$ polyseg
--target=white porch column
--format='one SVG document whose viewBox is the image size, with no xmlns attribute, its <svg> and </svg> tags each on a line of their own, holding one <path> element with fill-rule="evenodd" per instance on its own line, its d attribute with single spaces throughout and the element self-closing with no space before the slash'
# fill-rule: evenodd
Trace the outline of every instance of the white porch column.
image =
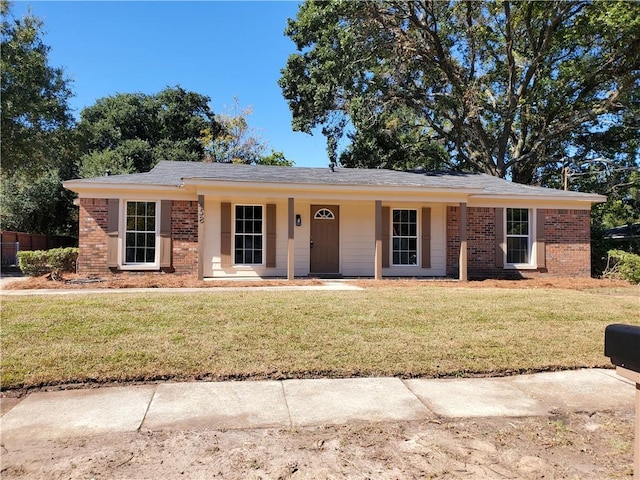
<svg viewBox="0 0 640 480">
<path fill-rule="evenodd" d="M 460 203 L 460 219 L 459 230 L 460 244 L 459 267 L 459 281 L 467 281 L 468 277 L 467 268 L 468 264 L 467 257 L 467 203 Z"/>
<path fill-rule="evenodd" d="M 293 280 L 295 276 L 295 243 L 294 239 L 295 225 L 294 198 L 288 198 L 288 233 L 287 256 L 287 280 Z"/>
<path fill-rule="evenodd" d="M 375 200 L 375 254 L 374 275 L 376 280 L 382 280 L 383 246 L 382 237 L 383 230 L 382 219 L 382 202 L 379 200 Z"/>
<path fill-rule="evenodd" d="M 205 212 L 204 208 L 205 204 L 204 199 L 204 195 L 198 195 L 198 205 L 197 209 L 198 221 L 198 242 L 197 265 L 197 272 L 199 280 L 203 280 L 204 276 L 204 255 L 205 241 L 204 237 L 205 227 L 204 221 L 205 217 Z"/>
</svg>

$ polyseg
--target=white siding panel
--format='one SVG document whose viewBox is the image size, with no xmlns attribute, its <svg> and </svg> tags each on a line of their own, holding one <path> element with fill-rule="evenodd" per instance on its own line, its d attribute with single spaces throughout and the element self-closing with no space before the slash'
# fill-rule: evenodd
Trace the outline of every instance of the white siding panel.
<svg viewBox="0 0 640 480">
<path fill-rule="evenodd" d="M 205 200 L 205 242 L 204 255 L 205 259 L 204 272 L 204 277 L 225 277 L 229 278 L 254 277 L 286 277 L 287 273 L 288 216 L 288 203 L 286 199 L 272 200 L 257 200 L 254 198 L 236 199 L 230 202 L 232 206 L 232 223 L 233 221 L 233 206 L 239 204 L 246 204 L 263 205 L 266 216 L 266 205 L 272 203 L 276 205 L 276 268 L 266 268 L 266 266 L 240 265 L 222 269 L 221 262 L 220 239 L 221 235 L 220 214 L 222 201 L 215 199 Z M 266 218 L 265 220 L 265 244 L 266 248 Z"/>
<path fill-rule="evenodd" d="M 205 216 L 204 239 L 198 239 L 205 242 L 203 253 L 203 277 L 214 277 L 214 270 L 219 270 L 221 265 L 220 238 L 221 236 L 220 215 L 221 202 L 211 199 L 205 198 Z"/>
<path fill-rule="evenodd" d="M 340 215 L 341 221 L 341 273 L 345 276 L 374 276 L 375 248 L 375 202 L 353 202 L 341 205 Z"/>
<path fill-rule="evenodd" d="M 431 268 L 425 269 L 418 266 L 393 266 L 383 269 L 383 276 L 394 276 L 413 277 L 432 276 L 437 277 L 446 275 L 446 206 L 443 204 L 384 204 L 392 208 L 411 208 L 419 210 L 424 207 L 431 207 Z M 391 255 L 392 246 L 390 246 L 390 253 Z M 418 224 L 420 230 L 422 226 Z M 419 220 L 422 217 L 418 215 Z"/>
<path fill-rule="evenodd" d="M 203 272 L 205 277 L 265 277 L 270 276 L 287 277 L 288 215 L 288 204 L 286 199 L 270 200 L 259 200 L 252 198 L 229 200 L 209 197 L 205 199 L 205 227 L 204 268 Z M 220 221 L 220 210 L 222 201 L 228 201 L 232 204 L 262 204 L 275 203 L 277 218 L 276 249 L 276 268 L 267 268 L 263 266 L 234 266 L 223 270 L 221 265 L 220 238 L 221 234 Z M 349 277 L 372 277 L 374 273 L 375 237 L 375 202 L 358 202 L 340 203 L 340 266 L 342 275 Z M 410 266 L 384 268 L 383 276 L 444 276 L 446 272 L 446 208 L 444 204 L 383 204 L 392 208 L 412 208 L 419 209 L 425 206 L 431 208 L 431 268 L 425 269 Z M 301 214 L 302 225 L 294 227 L 294 248 L 295 276 L 305 276 L 309 274 L 310 249 L 310 212 L 311 204 L 323 204 L 321 200 L 296 200 L 294 206 L 294 214 Z"/>
<path fill-rule="evenodd" d="M 310 262 L 310 227 L 311 223 L 310 212 L 310 202 L 306 201 L 302 201 L 295 199 L 295 214 L 300 214 L 302 223 L 300 227 L 294 227 L 295 250 L 294 271 L 296 276 L 306 276 L 309 274 Z"/>
</svg>

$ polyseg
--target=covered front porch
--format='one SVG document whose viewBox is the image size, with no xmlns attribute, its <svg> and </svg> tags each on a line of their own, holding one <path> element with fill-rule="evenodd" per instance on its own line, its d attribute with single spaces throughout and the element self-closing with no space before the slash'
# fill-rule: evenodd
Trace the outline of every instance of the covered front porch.
<svg viewBox="0 0 640 480">
<path fill-rule="evenodd" d="M 467 203 L 447 198 L 398 198 L 397 194 L 392 198 L 363 198 L 352 195 L 348 198 L 317 196 L 310 194 L 283 197 L 266 192 L 238 192 L 234 195 L 221 195 L 219 191 L 198 193 L 198 278 L 262 278 L 277 277 L 290 279 L 312 276 L 331 277 L 366 277 L 380 279 L 387 277 L 447 277 L 447 252 L 447 206 L 459 208 L 458 235 L 460 240 L 458 274 L 460 280 L 467 280 Z"/>
</svg>

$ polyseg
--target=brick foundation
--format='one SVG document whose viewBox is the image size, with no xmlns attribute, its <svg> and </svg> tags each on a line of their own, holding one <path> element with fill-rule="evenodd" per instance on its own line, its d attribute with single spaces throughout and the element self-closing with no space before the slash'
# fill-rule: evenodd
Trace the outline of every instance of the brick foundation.
<svg viewBox="0 0 640 480">
<path fill-rule="evenodd" d="M 469 278 L 511 278 L 528 277 L 543 274 L 562 276 L 590 277 L 590 210 L 543 210 L 545 217 L 545 245 L 546 267 L 542 269 L 515 270 L 496 267 L 496 243 L 495 208 L 470 207 L 467 211 L 467 224 L 468 274 Z M 458 277 L 460 240 L 459 236 L 460 212 L 459 207 L 448 206 L 447 211 L 447 276 Z"/>
<path fill-rule="evenodd" d="M 103 276 L 112 273 L 126 273 L 110 269 L 107 265 L 107 232 L 108 216 L 107 199 L 98 199 L 84 198 L 80 200 L 79 215 L 79 246 L 78 273 L 85 275 Z M 197 201 L 173 201 L 171 214 L 172 222 L 171 226 L 172 242 L 172 267 L 165 270 L 179 274 L 197 274 L 198 250 L 198 206 Z"/>
</svg>

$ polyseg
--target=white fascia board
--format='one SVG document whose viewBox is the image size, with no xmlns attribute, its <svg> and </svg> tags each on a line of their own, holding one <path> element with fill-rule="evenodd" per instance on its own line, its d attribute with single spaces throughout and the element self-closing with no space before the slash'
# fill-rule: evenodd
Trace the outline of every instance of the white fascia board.
<svg viewBox="0 0 640 480">
<path fill-rule="evenodd" d="M 91 182 L 72 180 L 63 182 L 63 187 L 78 193 L 83 190 L 117 190 L 121 189 L 128 190 L 163 190 L 180 189 L 182 186 L 172 185 L 149 184 L 129 183 L 113 183 Z"/>
<path fill-rule="evenodd" d="M 78 198 L 160 198 L 166 200 L 194 200 L 198 198 L 196 194 L 177 186 L 129 184 L 111 184 L 80 182 L 67 181 L 62 183 L 64 187 L 78 194 Z"/>
</svg>

